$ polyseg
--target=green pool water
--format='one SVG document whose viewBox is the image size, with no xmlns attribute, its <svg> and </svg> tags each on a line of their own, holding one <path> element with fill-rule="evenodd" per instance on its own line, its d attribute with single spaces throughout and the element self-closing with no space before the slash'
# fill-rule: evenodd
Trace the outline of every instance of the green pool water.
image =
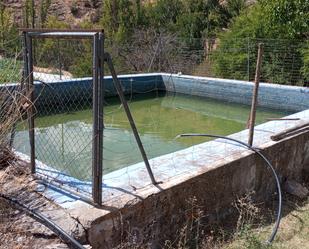
<svg viewBox="0 0 309 249">
<path fill-rule="evenodd" d="M 249 106 L 186 95 L 156 92 L 147 94 L 133 96 L 128 99 L 130 107 L 149 159 L 179 150 L 206 141 L 206 138 L 173 139 L 180 133 L 208 133 L 222 135 L 227 135 L 245 129 L 250 110 Z M 44 163 L 64 173 L 86 181 L 91 178 L 92 138 L 92 113 L 91 108 L 50 115 L 43 115 L 36 117 L 35 122 L 36 158 Z M 143 161 L 139 151 L 124 111 L 117 98 L 108 98 L 106 102 L 104 120 L 105 127 L 104 131 L 103 168 L 103 174 Z M 17 150 L 29 155 L 29 148 L 28 133 L 26 129 L 19 128 L 14 142 Z M 259 108 L 257 114 L 256 124 L 264 122 L 269 118 L 275 118 L 285 116 L 288 112 Z"/>
</svg>

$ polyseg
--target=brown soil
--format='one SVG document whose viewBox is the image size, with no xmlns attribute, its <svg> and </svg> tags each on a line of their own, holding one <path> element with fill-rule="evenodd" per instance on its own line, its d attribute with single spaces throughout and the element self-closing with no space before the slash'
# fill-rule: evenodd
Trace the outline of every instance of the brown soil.
<svg viewBox="0 0 309 249">
<path fill-rule="evenodd" d="M 29 217 L 24 212 L 17 209 L 9 203 L 0 197 L 0 249 L 27 248 L 50 248 L 69 248 L 59 240 L 58 237 L 43 225 Z M 0 169 L 0 185 L 1 193 L 18 200 L 22 200 L 22 202 L 35 209 L 48 208 L 53 205 L 39 194 L 33 191 L 36 187 L 36 185 L 29 173 L 29 169 L 25 164 L 21 164 L 17 161 L 12 164 L 12 162 L 8 167 Z"/>
</svg>

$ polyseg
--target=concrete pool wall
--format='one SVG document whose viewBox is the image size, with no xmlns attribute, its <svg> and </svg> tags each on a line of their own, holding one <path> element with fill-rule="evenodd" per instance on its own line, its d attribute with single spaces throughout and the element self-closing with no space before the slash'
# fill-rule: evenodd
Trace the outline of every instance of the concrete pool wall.
<svg viewBox="0 0 309 249">
<path fill-rule="evenodd" d="M 193 197 L 196 201 L 195 205 L 202 208 L 204 217 L 203 224 L 210 226 L 229 216 L 232 209 L 232 203 L 238 197 L 249 192 L 256 192 L 252 195 L 258 202 L 266 200 L 271 196 L 277 196 L 273 178 L 265 168 L 265 163 L 255 154 L 241 147 L 218 139 L 149 160 L 155 176 L 161 183 L 155 186 L 150 183 L 145 166 L 141 163 L 111 173 L 104 176 L 103 197 L 103 208 L 96 208 L 78 200 L 54 196 L 54 201 L 64 208 L 71 216 L 79 220 L 85 230 L 87 241 L 95 248 L 112 248 L 122 243 L 130 243 L 136 246 L 146 244 L 151 248 L 161 248 L 165 240 L 173 240 L 188 221 L 188 210 L 193 207 L 189 205 Z M 298 125 L 309 122 L 309 110 L 288 116 L 291 118 L 299 118 L 299 121 L 272 121 L 256 126 L 254 146 L 260 149 L 273 164 L 282 182 L 286 180 L 294 180 L 301 181 L 302 177 L 309 173 L 309 134 L 308 130 L 277 142 L 271 141 L 270 136 L 277 133 Z M 249 131 L 245 130 L 229 136 L 246 142 Z M 49 198 L 54 195 L 48 193 Z"/>
<path fill-rule="evenodd" d="M 103 184 L 103 208 L 96 208 L 72 197 L 65 197 L 52 191 L 46 193 L 47 197 L 52 199 L 62 207 L 71 217 L 75 217 L 82 225 L 86 239 L 94 248 L 111 248 L 122 242 L 128 242 L 136 245 L 148 243 L 149 248 L 159 248 L 166 239 L 173 239 L 182 227 L 187 218 L 188 202 L 191 198 L 195 197 L 199 206 L 203 207 L 206 223 L 211 224 L 223 218 L 229 214 L 232 202 L 235 198 L 249 191 L 255 191 L 257 200 L 266 198 L 275 193 L 274 183 L 271 175 L 266 172 L 264 163 L 254 154 L 241 147 L 217 139 L 212 141 L 193 146 L 186 149 L 158 157 L 150 160 L 155 176 L 162 183 L 157 186 L 151 184 L 143 162 L 113 172 L 104 176 Z M 254 146 L 260 148 L 271 161 L 279 174 L 281 181 L 288 179 L 300 180 L 305 172 L 309 172 L 309 134 L 308 130 L 277 142 L 271 141 L 270 136 L 301 124 L 309 123 L 309 88 L 261 84 L 259 105 L 277 109 L 283 109 L 298 112 L 288 117 L 300 119 L 295 121 L 271 121 L 257 126 L 255 130 Z M 156 89 L 209 97 L 232 102 L 250 104 L 253 83 L 239 81 L 166 74 L 121 75 L 126 93 L 135 92 L 145 92 Z M 77 99 L 84 97 L 91 98 L 91 79 L 84 79 L 51 83 L 51 90 L 59 95 L 72 89 L 71 95 Z M 230 136 L 247 142 L 248 131 L 244 130 Z M 106 82 L 109 96 L 115 95 L 111 80 L 108 76 Z M 35 88 L 39 93 L 42 85 L 38 83 Z M 55 219 L 61 221 L 61 212 Z M 45 95 L 40 95 L 44 104 Z"/>
<path fill-rule="evenodd" d="M 120 75 L 119 78 L 122 82 L 123 88 L 126 94 L 142 93 L 146 93 L 150 91 L 159 90 L 205 97 L 237 103 L 246 104 L 251 104 L 251 99 L 253 87 L 253 83 L 244 81 L 192 76 L 175 74 L 159 73 Z M 92 99 L 92 78 L 80 78 L 67 80 L 47 82 L 43 84 L 39 82 L 35 82 L 35 93 L 41 97 L 37 100 L 37 105 L 44 104 L 63 103 L 63 100 L 72 101 L 79 101 L 82 99 Z M 273 84 L 261 83 L 259 90 L 259 106 L 275 109 L 287 110 L 295 112 L 305 110 L 309 108 L 309 88 L 303 87 L 279 85 Z M 105 76 L 105 96 L 108 97 L 117 95 L 110 76 Z M 9 84 L 0 86 L 0 90 L 3 88 L 14 89 L 17 85 L 15 84 Z"/>
</svg>

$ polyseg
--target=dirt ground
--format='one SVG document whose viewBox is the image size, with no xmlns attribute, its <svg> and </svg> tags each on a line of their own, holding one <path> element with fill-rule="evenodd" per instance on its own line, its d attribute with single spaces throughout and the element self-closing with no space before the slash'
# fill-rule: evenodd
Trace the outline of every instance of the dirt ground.
<svg viewBox="0 0 309 249">
<path fill-rule="evenodd" d="M 68 248 L 65 244 L 60 241 L 56 235 L 43 225 L 31 218 L 22 211 L 20 211 L 7 201 L 0 197 L 0 248 L 2 249 L 37 248 L 45 248 L 49 249 L 54 248 Z M 38 210 L 42 208 L 52 208 L 52 204 L 48 202 L 45 198 L 39 194 L 32 191 L 36 186 L 26 167 L 12 165 L 4 169 L 0 170 L 0 189 L 2 194 L 12 197 L 17 200 L 23 200 L 23 203 L 27 203 L 32 208 Z"/>
</svg>

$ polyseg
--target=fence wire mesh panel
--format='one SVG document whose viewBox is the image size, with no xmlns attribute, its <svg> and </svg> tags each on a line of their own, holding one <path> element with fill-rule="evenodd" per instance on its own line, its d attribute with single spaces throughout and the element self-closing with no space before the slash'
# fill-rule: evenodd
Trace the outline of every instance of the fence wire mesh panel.
<svg viewBox="0 0 309 249">
<path fill-rule="evenodd" d="M 201 76 L 252 81 L 254 80 L 258 43 L 264 43 L 264 49 L 263 64 L 261 73 L 262 77 L 260 81 L 265 82 L 291 85 L 306 86 L 309 80 L 308 71 L 306 67 L 304 54 L 308 46 L 308 42 L 273 39 L 261 39 L 247 38 L 228 40 L 228 41 L 210 38 L 208 39 L 182 39 L 173 35 L 162 33 L 158 34 L 150 31 L 136 31 L 129 43 L 119 44 L 117 42 L 108 40 L 106 44 L 107 49 L 111 51 L 112 56 L 117 59 L 115 63 L 119 69 L 119 73 L 136 73 L 155 72 L 178 73 Z"/>
<path fill-rule="evenodd" d="M 80 180 L 91 181 L 92 145 L 92 83 L 91 79 L 87 82 L 81 82 L 75 77 L 82 76 L 91 76 L 91 72 L 92 68 L 86 68 L 78 75 L 75 73 L 70 73 L 69 70 L 75 72 L 74 65 L 74 60 L 91 60 L 91 41 L 69 40 L 54 40 L 50 39 L 45 39 L 35 40 L 34 47 L 34 79 L 42 82 L 40 92 L 41 97 L 38 100 L 36 106 L 37 110 L 35 123 L 36 129 L 36 155 L 37 159 L 47 165 L 49 165 L 65 174 L 72 176 Z M 67 86 L 58 87 L 51 82 L 60 82 L 64 80 L 68 80 Z"/>
<path fill-rule="evenodd" d="M 23 66 L 22 59 L 22 51 L 19 38 L 9 40 L 1 39 L 0 44 L 0 164 L 0 168 L 6 168 L 7 164 L 14 160 L 14 155 L 12 152 L 11 148 L 14 144 L 16 131 L 27 129 L 26 114 L 27 107 L 31 104 L 27 102 L 28 99 L 26 90 L 24 86 L 24 81 L 22 75 L 22 70 Z"/>
<path fill-rule="evenodd" d="M 87 39 L 82 39 L 78 37 L 49 37 L 30 38 L 33 46 L 29 48 L 29 39 L 25 49 L 32 50 L 27 60 L 33 62 L 33 69 L 32 73 L 34 84 L 34 141 L 34 148 L 29 147 L 29 137 L 27 129 L 19 131 L 17 135 L 18 145 L 17 150 L 30 156 L 35 150 L 35 171 L 37 175 L 46 179 L 53 184 L 62 185 L 90 199 L 93 194 L 94 182 L 94 161 L 97 155 L 93 155 L 93 149 L 97 136 L 94 124 L 98 118 L 99 114 L 94 112 L 98 103 L 93 100 L 94 92 L 98 92 L 93 83 L 94 78 L 99 85 L 98 74 L 94 75 L 99 69 L 99 52 L 94 50 L 94 42 L 99 47 L 98 39 L 91 36 Z"/>
</svg>

